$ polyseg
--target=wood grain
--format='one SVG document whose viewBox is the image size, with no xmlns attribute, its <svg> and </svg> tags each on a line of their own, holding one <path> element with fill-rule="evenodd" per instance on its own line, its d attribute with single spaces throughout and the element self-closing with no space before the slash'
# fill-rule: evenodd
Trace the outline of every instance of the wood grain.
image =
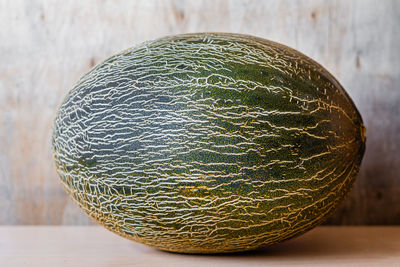
<svg viewBox="0 0 400 267">
<path fill-rule="evenodd" d="M 367 128 L 367 149 L 359 178 L 351 194 L 342 207 L 327 223 L 334 224 L 400 224 L 400 119 L 400 54 L 397 50 L 400 44 L 400 1 L 380 1 L 379 5 L 374 1 L 243 1 L 84 1 L 18 1 L 5 0 L 0 2 L 0 53 L 2 57 L 0 67 L 0 224 L 93 224 L 66 196 L 56 174 L 50 150 L 51 126 L 58 106 L 66 94 L 79 78 L 95 65 L 113 54 L 146 40 L 176 33 L 214 31 L 246 33 L 277 41 L 299 50 L 325 66 L 344 86 L 360 110 Z"/>
<path fill-rule="evenodd" d="M 201 266 L 333 266 L 397 266 L 400 261 L 400 227 L 340 227 L 330 226 L 318 227 L 314 230 L 298 238 L 261 250 L 235 254 L 195 255 L 170 253 L 161 251 L 120 238 L 101 227 L 69 226 L 1 226 L 0 231 L 0 260 L 3 265 L 8 267 L 21 266 L 141 266 L 184 266 L 188 267 Z"/>
</svg>

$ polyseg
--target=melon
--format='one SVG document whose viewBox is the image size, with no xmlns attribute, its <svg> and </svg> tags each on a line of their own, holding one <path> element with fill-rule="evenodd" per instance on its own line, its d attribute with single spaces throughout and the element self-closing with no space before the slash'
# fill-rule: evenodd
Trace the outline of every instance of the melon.
<svg viewBox="0 0 400 267">
<path fill-rule="evenodd" d="M 277 43 L 248 35 L 220 33 L 199 33 L 171 36 L 146 42 L 116 54 L 95 67 L 81 79 L 67 95 L 59 109 L 54 122 L 52 142 L 53 154 L 57 171 L 68 194 L 92 219 L 118 235 L 163 250 L 185 253 L 219 253 L 251 250 L 267 246 L 302 234 L 321 223 L 335 211 L 351 189 L 359 170 L 365 147 L 365 129 L 360 114 L 349 96 L 335 78 L 323 67 L 298 51 Z"/>
</svg>

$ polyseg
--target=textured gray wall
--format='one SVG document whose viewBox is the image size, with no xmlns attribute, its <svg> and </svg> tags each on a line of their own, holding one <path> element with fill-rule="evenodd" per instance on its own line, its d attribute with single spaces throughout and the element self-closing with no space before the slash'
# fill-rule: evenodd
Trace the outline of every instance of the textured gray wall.
<svg viewBox="0 0 400 267">
<path fill-rule="evenodd" d="M 143 41 L 171 34 L 190 32 L 215 31 L 247 33 L 283 43 L 299 50 L 325 66 L 344 86 L 360 110 L 367 128 L 367 149 L 359 177 L 351 194 L 342 207 L 327 223 L 338 224 L 400 224 L 400 1 L 277 1 L 88 1 L 2 0 L 0 6 L 0 224 L 88 224 L 92 223 L 65 194 L 55 171 L 50 148 L 51 126 L 56 110 L 67 92 L 81 76 L 96 64 L 113 54 Z"/>
</svg>

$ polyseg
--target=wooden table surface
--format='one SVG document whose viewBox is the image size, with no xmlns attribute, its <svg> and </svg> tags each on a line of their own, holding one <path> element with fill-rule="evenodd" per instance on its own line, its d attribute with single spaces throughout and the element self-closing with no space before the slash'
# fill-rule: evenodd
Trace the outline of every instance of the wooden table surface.
<svg viewBox="0 0 400 267">
<path fill-rule="evenodd" d="M 286 266 L 294 265 L 299 266 L 400 266 L 400 226 L 372 227 L 359 226 L 345 227 L 321 226 L 300 237 L 270 247 L 264 250 L 237 254 L 209 255 L 185 255 L 160 251 L 122 238 L 98 226 L 0 226 L 0 266 L 135 266 L 182 266 L 186 267 L 199 266 Z"/>
</svg>

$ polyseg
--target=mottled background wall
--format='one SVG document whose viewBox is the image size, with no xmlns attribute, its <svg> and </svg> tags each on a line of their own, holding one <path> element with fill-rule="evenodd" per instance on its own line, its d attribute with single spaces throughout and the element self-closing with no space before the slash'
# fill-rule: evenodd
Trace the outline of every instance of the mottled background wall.
<svg viewBox="0 0 400 267">
<path fill-rule="evenodd" d="M 79 78 L 95 65 L 112 54 L 146 40 L 177 33 L 209 31 L 239 32 L 255 35 L 283 43 L 299 50 L 318 61 L 334 74 L 347 90 L 362 114 L 367 128 L 367 149 L 359 178 L 350 196 L 342 207 L 327 223 L 336 224 L 400 224 L 400 1 L 289 1 L 198 1 L 87 1 L 1 0 L 0 5 L 0 224 L 93 224 L 65 194 L 60 184 L 52 161 L 50 148 L 51 126 L 56 109 L 67 92 Z"/>
</svg>

